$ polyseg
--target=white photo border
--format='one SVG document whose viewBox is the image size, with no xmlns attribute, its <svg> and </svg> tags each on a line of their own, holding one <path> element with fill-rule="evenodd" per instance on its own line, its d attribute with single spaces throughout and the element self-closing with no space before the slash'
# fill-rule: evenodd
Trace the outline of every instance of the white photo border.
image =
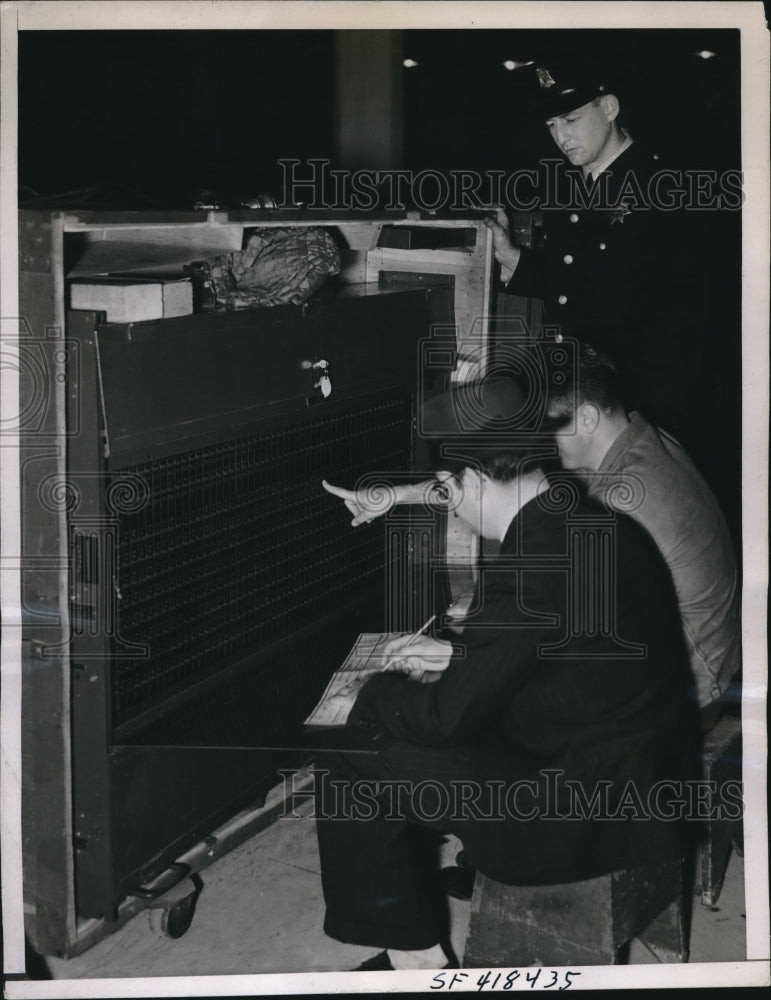
<svg viewBox="0 0 771 1000">
<path fill-rule="evenodd" d="M 756 986 L 769 984 L 768 836 L 766 810 L 766 614 L 768 533 L 767 526 L 769 247 L 769 45 L 762 3 L 550 3 L 504 2 L 437 4 L 432 2 L 228 2 L 70 2 L 4 2 L 0 16 L 2 110 L 0 154 L 0 220 L 3 252 L 0 267 L 0 314 L 3 337 L 12 339 L 18 327 L 16 104 L 17 31 L 54 30 L 348 28 L 738 28 L 741 33 L 742 85 L 741 126 L 745 200 L 743 235 L 743 426 L 744 688 L 752 696 L 743 698 L 744 784 L 748 808 L 745 819 L 747 962 L 700 965 L 635 966 L 633 982 L 624 967 L 586 968 L 579 988 L 728 986 Z M 23 973 L 24 955 L 21 865 L 20 593 L 17 557 L 20 552 L 18 442 L 6 436 L 0 449 L 0 481 L 2 492 L 2 717 L 2 876 L 5 973 Z M 375 973 L 37 981 L 7 980 L 7 997 L 239 996 L 392 991 L 429 992 L 431 974 L 390 973 L 387 982 Z M 0 400 L 4 419 L 18 412 L 18 388 L 12 371 L 3 370 Z M 455 990 L 474 989 L 473 981 Z"/>
</svg>

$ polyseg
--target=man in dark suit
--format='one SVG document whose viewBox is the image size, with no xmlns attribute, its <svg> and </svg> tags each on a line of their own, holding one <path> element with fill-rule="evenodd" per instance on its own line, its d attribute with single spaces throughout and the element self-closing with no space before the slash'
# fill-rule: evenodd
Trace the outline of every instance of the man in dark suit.
<svg viewBox="0 0 771 1000">
<path fill-rule="evenodd" d="M 683 180 L 683 171 L 664 170 L 668 165 L 620 126 L 621 103 L 600 71 L 590 66 L 538 67 L 533 88 L 533 114 L 545 123 L 555 144 L 568 162 L 552 161 L 543 173 L 540 195 L 542 237 L 532 249 L 513 245 L 506 213 L 502 208 L 489 222 L 506 292 L 543 299 L 546 322 L 560 327 L 561 335 L 591 344 L 610 356 L 625 379 L 632 406 L 654 423 L 682 436 L 692 402 L 690 395 L 702 363 L 710 282 L 706 269 L 705 249 L 710 245 L 697 228 L 704 225 L 704 211 L 691 211 L 694 194 Z"/>
<path fill-rule="evenodd" d="M 481 561 L 475 597 L 459 644 L 431 635 L 399 637 L 390 643 L 396 669 L 378 673 L 364 684 L 348 716 L 348 724 L 377 727 L 393 739 L 378 755 L 320 754 L 317 758 L 317 823 L 328 934 L 338 940 L 388 949 L 359 968 L 434 968 L 444 965 L 441 889 L 426 858 L 426 831 L 452 832 L 461 838 L 470 863 L 490 878 L 512 884 L 553 884 L 580 880 L 681 855 L 681 829 L 669 806 L 685 773 L 688 745 L 683 694 L 688 670 L 676 605 L 667 571 L 652 542 L 633 522 L 582 498 L 577 489 L 551 488 L 543 472 L 544 458 L 554 451 L 538 433 L 518 436 L 506 414 L 472 433 L 434 442 L 438 476 L 452 514 L 484 537 L 501 543 L 498 553 Z M 514 383 L 506 391 L 508 413 L 522 413 L 523 405 L 511 405 Z M 456 411 L 454 396 L 443 397 L 449 415 Z"/>
</svg>

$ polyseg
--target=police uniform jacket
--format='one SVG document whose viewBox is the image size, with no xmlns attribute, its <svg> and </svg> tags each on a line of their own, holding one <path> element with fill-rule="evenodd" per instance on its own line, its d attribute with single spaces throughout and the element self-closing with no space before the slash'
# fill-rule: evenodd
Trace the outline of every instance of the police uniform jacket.
<svg viewBox="0 0 771 1000">
<path fill-rule="evenodd" d="M 542 211 L 543 234 L 540 248 L 524 249 L 518 266 L 506 289 L 510 292 L 544 299 L 546 323 L 559 326 L 561 335 L 591 344 L 611 356 L 627 383 L 628 402 L 655 422 L 675 431 L 687 404 L 688 385 L 697 372 L 703 335 L 702 296 L 703 269 L 699 261 L 703 248 L 685 208 L 663 208 L 668 198 L 675 203 L 672 180 L 661 176 L 662 161 L 635 141 L 593 182 L 580 169 L 558 165 L 555 184 L 543 194 Z"/>
</svg>

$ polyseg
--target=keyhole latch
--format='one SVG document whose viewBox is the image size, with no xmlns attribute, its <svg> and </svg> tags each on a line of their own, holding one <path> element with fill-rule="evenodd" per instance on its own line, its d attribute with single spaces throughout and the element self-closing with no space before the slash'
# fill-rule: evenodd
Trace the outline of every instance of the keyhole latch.
<svg viewBox="0 0 771 1000">
<path fill-rule="evenodd" d="M 332 385 L 328 361 L 323 359 L 312 361 L 306 361 L 302 362 L 303 369 L 314 372 L 317 377 L 313 384 L 313 388 L 319 390 L 325 399 L 331 395 L 332 391 Z"/>
</svg>

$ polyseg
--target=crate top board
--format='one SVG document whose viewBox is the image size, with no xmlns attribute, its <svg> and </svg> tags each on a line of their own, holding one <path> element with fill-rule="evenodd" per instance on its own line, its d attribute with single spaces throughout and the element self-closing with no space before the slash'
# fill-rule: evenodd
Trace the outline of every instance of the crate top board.
<svg viewBox="0 0 771 1000">
<path fill-rule="evenodd" d="M 41 227 L 58 233 L 61 248 L 63 277 L 73 279 L 102 274 L 127 274 L 151 271 L 159 277 L 180 277 L 185 264 L 241 249 L 249 230 L 265 227 L 320 226 L 333 228 L 341 253 L 340 282 L 344 285 L 366 282 L 382 283 L 410 276 L 414 281 L 450 283 L 454 290 L 454 320 L 458 356 L 462 365 L 456 377 L 464 379 L 483 375 L 487 367 L 493 267 L 492 237 L 485 224 L 486 211 L 472 210 L 461 213 L 432 213 L 417 211 L 345 212 L 286 209 L 265 210 L 120 212 L 82 210 L 50 212 L 23 210 L 20 223 L 20 262 L 22 270 L 39 270 L 35 261 L 46 254 L 39 241 Z M 447 229 L 457 232 L 457 240 L 447 236 Z"/>
</svg>

